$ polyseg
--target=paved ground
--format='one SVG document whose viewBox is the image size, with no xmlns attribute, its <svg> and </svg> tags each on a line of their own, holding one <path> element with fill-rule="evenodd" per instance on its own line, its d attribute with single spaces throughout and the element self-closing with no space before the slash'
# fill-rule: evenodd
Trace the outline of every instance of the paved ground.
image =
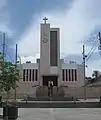
<svg viewBox="0 0 101 120">
<path fill-rule="evenodd" d="M 65 108 L 67 109 L 57 108 L 59 109 L 55 108 L 51 108 L 45 109 L 41 108 L 38 108 L 34 109 L 20 109 L 19 112 L 19 116 L 18 120 L 101 120 L 101 109 L 69 109 Z"/>
<path fill-rule="evenodd" d="M 84 100 L 76 101 L 76 103 L 73 101 L 29 101 L 28 100 L 27 105 L 25 101 L 19 101 L 16 103 L 19 109 L 20 108 L 101 108 L 101 102 L 100 104 L 98 99 L 92 99 L 90 100 Z M 11 104 L 13 104 L 12 102 Z"/>
<path fill-rule="evenodd" d="M 33 108 L 35 109 L 31 108 L 30 109 L 28 108 L 29 109 L 20 108 L 19 111 L 19 115 L 18 120 L 101 120 L 101 109 L 97 108 L 91 108 L 93 109 L 86 108 L 88 109 L 84 108 L 73 108 L 75 109 L 71 108 L 46 108 L 48 109 L 44 108 Z"/>
</svg>

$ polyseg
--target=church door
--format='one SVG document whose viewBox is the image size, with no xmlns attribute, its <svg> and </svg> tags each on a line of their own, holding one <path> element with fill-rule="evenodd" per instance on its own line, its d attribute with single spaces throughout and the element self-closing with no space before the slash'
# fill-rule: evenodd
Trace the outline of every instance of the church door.
<svg viewBox="0 0 101 120">
<path fill-rule="evenodd" d="M 43 86 L 48 86 L 50 79 L 52 81 L 53 85 L 54 86 L 58 86 L 58 76 L 43 76 Z"/>
</svg>

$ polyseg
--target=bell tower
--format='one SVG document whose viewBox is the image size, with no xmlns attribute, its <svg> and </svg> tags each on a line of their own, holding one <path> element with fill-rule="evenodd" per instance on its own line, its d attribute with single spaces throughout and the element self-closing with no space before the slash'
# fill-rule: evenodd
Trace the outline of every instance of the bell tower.
<svg viewBox="0 0 101 120">
<path fill-rule="evenodd" d="M 59 81 L 60 77 L 59 79 L 60 73 L 60 40 L 59 42 L 60 37 L 59 28 L 50 28 L 50 24 L 48 23 L 47 22 L 48 19 L 46 17 L 42 20 L 44 20 L 44 23 L 41 23 L 40 28 L 41 32 L 40 30 L 40 63 L 39 67 L 40 75 L 39 73 L 40 85 L 42 86 L 44 82 L 45 85 L 45 81 L 48 80 L 54 79 L 53 83 L 56 85 L 58 85 Z"/>
</svg>

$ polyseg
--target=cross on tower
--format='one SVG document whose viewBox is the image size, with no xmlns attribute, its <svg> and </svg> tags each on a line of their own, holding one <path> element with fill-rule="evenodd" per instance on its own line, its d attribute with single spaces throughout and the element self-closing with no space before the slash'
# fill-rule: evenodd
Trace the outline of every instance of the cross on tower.
<svg viewBox="0 0 101 120">
<path fill-rule="evenodd" d="M 45 17 L 44 19 L 43 17 L 44 23 L 45 24 L 47 23 L 45 22 L 49 19 Z"/>
</svg>

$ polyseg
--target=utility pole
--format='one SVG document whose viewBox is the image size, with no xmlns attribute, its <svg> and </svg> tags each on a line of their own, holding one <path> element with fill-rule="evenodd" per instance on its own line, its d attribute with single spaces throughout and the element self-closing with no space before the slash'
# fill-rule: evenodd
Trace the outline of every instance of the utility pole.
<svg viewBox="0 0 101 120">
<path fill-rule="evenodd" d="M 98 35 L 98 39 L 100 42 L 100 46 L 99 44 L 98 50 L 101 50 L 101 33 L 99 31 Z"/>
<path fill-rule="evenodd" d="M 85 46 L 83 44 L 83 54 L 82 52 L 83 56 L 83 60 L 84 70 L 84 85 L 85 83 L 84 90 L 84 94 L 85 100 L 87 99 L 86 96 L 87 98 L 86 93 L 86 86 L 85 73 L 85 66 L 86 68 L 85 63 L 85 57 L 86 59 L 87 55 L 85 55 Z"/>
<path fill-rule="evenodd" d="M 3 48 L 3 76 L 4 74 L 4 68 L 5 56 L 5 33 L 3 33 L 3 46 L 2 44 Z M 8 109 L 7 105 L 8 103 L 6 101 L 6 106 L 5 111 L 6 109 L 6 115 L 4 116 L 4 120 L 8 120 Z"/>
<path fill-rule="evenodd" d="M 17 68 L 17 45 L 16 43 L 16 47 L 15 56 L 15 65 Z M 16 82 L 15 84 L 15 103 L 16 101 Z"/>
<path fill-rule="evenodd" d="M 3 33 L 3 63 L 5 60 L 5 33 Z"/>
<path fill-rule="evenodd" d="M 100 44 L 98 48 L 100 55 L 100 59 L 101 57 L 101 33 L 99 31 L 98 35 L 98 39 L 100 42 Z M 101 85 L 100 87 L 100 104 L 101 102 Z"/>
</svg>

